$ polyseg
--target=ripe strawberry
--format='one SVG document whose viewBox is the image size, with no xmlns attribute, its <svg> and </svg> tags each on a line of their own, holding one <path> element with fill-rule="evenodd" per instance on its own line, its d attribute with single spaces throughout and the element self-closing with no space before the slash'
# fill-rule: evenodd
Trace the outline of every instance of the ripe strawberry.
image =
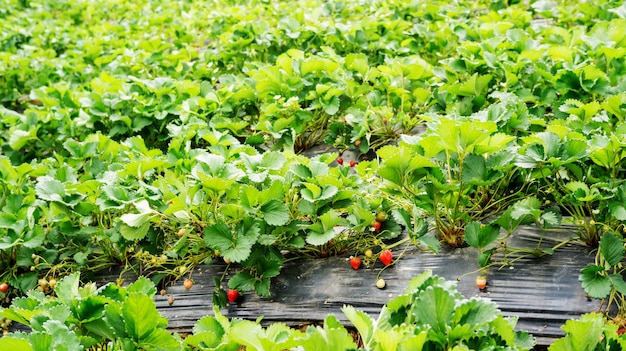
<svg viewBox="0 0 626 351">
<path fill-rule="evenodd" d="M 336 161 L 338 165 L 343 165 L 344 160 L 342 159 L 344 158 L 339 157 Z"/>
<path fill-rule="evenodd" d="M 381 228 L 381 222 L 377 221 L 373 221 L 372 220 L 371 225 L 373 228 L 375 232 L 379 232 Z"/>
<path fill-rule="evenodd" d="M 7 283 L 4 283 L 0 284 L 0 291 L 3 292 L 7 292 L 7 291 L 9 287 Z"/>
<path fill-rule="evenodd" d="M 356 163 L 354 160 L 351 160 L 349 164 L 351 166 L 349 167 L 353 167 L 357 164 Z"/>
<path fill-rule="evenodd" d="M 351 257 L 349 261 L 350 263 L 350 264 L 354 270 L 358 270 L 361 264 L 361 259 L 358 257 Z"/>
<path fill-rule="evenodd" d="M 227 293 L 227 297 L 229 302 L 231 303 L 235 303 L 239 298 L 240 294 L 239 291 L 238 291 L 234 289 L 230 289 Z"/>
<path fill-rule="evenodd" d="M 385 250 L 383 251 L 382 251 L 379 257 L 379 260 L 386 266 L 392 263 L 393 257 L 392 252 L 389 250 Z"/>
<path fill-rule="evenodd" d="M 487 281 L 485 277 L 483 276 L 479 276 L 477 277 L 476 278 L 476 284 L 478 288 L 482 290 L 485 289 L 486 285 L 487 285 Z"/>
<path fill-rule="evenodd" d="M 192 280 L 190 279 L 185 279 L 183 285 L 186 290 L 190 290 L 194 284 Z"/>
</svg>

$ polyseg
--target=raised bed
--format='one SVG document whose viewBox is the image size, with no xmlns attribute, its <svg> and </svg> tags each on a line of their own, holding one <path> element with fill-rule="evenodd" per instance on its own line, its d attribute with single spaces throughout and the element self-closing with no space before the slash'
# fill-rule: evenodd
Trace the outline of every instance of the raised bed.
<svg viewBox="0 0 626 351">
<path fill-rule="evenodd" d="M 238 305 L 232 305 L 222 311 L 227 317 L 255 320 L 263 315 L 262 323 L 282 322 L 292 326 L 314 324 L 322 321 L 327 314 L 333 314 L 344 322 L 348 321 L 339 309 L 345 305 L 351 305 L 375 317 L 389 299 L 402 293 L 411 279 L 426 270 L 432 270 L 436 274 L 450 280 L 459 279 L 458 290 L 467 297 L 477 296 L 490 299 L 498 304 L 504 316 L 519 316 L 517 329 L 527 331 L 536 336 L 538 347 L 544 347 L 565 334 L 560 328 L 567 320 L 598 309 L 600 302 L 587 298 L 578 280 L 579 270 L 594 260 L 592 249 L 573 243 L 563 246 L 550 256 L 521 258 L 509 266 L 489 268 L 487 289 L 480 291 L 473 280 L 478 273 L 477 252 L 474 248 L 447 249 L 436 255 L 429 252 L 423 252 L 412 246 L 408 247 L 403 256 L 395 265 L 386 269 L 381 276 L 388 282 L 385 290 L 376 288 L 375 283 L 381 264 L 354 271 L 347 262 L 347 257 L 332 257 L 317 259 L 301 259 L 285 263 L 280 276 L 273 280 L 271 298 L 262 298 L 248 292 Z M 213 276 L 222 274 L 225 267 L 222 263 L 209 266 L 200 266 L 192 273 L 195 284 L 189 291 L 185 290 L 180 282 L 167 287 L 164 295 L 157 294 L 156 299 L 157 306 L 163 315 L 169 319 L 169 329 L 181 333 L 190 332 L 197 319 L 212 313 Z M 534 248 L 542 236 L 538 228 L 527 226 L 518 229 L 509 242 L 511 246 Z M 551 247 L 573 236 L 572 228 L 561 228 L 543 234 L 542 247 Z M 111 276 L 100 276 L 101 281 L 110 280 Z M 402 248 L 398 248 L 394 253 L 399 254 Z M 175 301 L 169 303 L 171 296 Z"/>
</svg>

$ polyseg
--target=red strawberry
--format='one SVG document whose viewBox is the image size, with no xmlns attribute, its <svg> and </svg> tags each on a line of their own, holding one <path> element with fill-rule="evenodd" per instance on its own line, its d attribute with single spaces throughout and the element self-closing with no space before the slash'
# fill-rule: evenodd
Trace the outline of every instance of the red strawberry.
<svg viewBox="0 0 626 351">
<path fill-rule="evenodd" d="M 227 293 L 227 297 L 229 302 L 231 303 L 235 303 L 239 298 L 240 294 L 239 291 L 238 291 L 234 289 L 230 289 Z"/>
<path fill-rule="evenodd" d="M 353 167 L 357 164 L 356 163 L 354 160 L 351 160 L 349 164 L 351 166 L 349 167 Z"/>
<path fill-rule="evenodd" d="M 340 157 L 336 159 L 336 161 L 338 165 L 343 165 L 344 160 Z"/>
<path fill-rule="evenodd" d="M 389 250 L 385 250 L 383 251 L 382 251 L 379 257 L 379 260 L 386 266 L 392 263 L 393 257 L 392 252 Z"/>
<path fill-rule="evenodd" d="M 381 228 L 381 222 L 377 221 L 373 221 L 372 220 L 371 225 L 373 228 L 375 232 L 379 232 Z"/>
<path fill-rule="evenodd" d="M 350 264 L 354 270 L 358 270 L 361 264 L 361 259 L 358 257 L 351 257 L 349 261 L 350 263 Z"/>
</svg>

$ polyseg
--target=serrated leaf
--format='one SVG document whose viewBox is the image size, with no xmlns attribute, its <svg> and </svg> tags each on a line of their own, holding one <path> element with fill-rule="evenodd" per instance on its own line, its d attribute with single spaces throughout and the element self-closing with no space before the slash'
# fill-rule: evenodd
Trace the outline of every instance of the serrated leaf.
<svg viewBox="0 0 626 351">
<path fill-rule="evenodd" d="M 429 287 L 418 295 L 419 303 L 415 305 L 413 311 L 418 323 L 432 326 L 433 332 L 439 336 L 444 336 L 447 332 L 447 327 L 450 325 L 456 304 L 455 297 L 443 288 L 437 286 L 433 287 Z"/>
<path fill-rule="evenodd" d="M 71 305 L 74 297 L 78 296 L 78 292 L 80 281 L 80 272 L 75 272 L 60 279 L 55 287 L 55 291 L 60 302 L 67 305 Z"/>
<path fill-rule="evenodd" d="M 454 312 L 453 319 L 453 324 L 467 325 L 471 328 L 470 331 L 472 332 L 478 329 L 494 320 L 498 314 L 499 311 L 494 303 L 486 300 L 473 298 L 464 301 L 460 304 L 458 304 Z"/>
<path fill-rule="evenodd" d="M 289 221 L 290 215 L 285 203 L 278 199 L 274 199 L 267 202 L 261 206 L 260 210 L 262 214 L 264 220 L 270 225 L 278 226 L 285 225 Z"/>
<path fill-rule="evenodd" d="M 14 150 L 19 150 L 21 149 L 32 140 L 37 140 L 37 128 L 32 128 L 28 131 L 18 130 L 14 130 L 10 133 L 8 141 L 9 146 Z"/>
<path fill-rule="evenodd" d="M 593 313 L 584 315 L 578 320 L 568 319 L 561 328 L 566 332 L 566 336 L 558 340 L 550 346 L 549 351 L 565 351 L 570 350 L 574 351 L 583 350 L 594 350 L 598 344 L 603 333 L 604 321 L 601 314 Z"/>
<path fill-rule="evenodd" d="M 514 220 L 518 220 L 523 219 L 524 216 L 529 216 L 534 219 L 538 219 L 541 213 L 541 201 L 533 196 L 519 201 L 514 204 L 511 212 L 511 216 Z"/>
<path fill-rule="evenodd" d="M 481 249 L 484 248 L 495 241 L 499 235 L 499 226 L 494 224 L 487 225 L 483 225 L 479 222 L 472 222 L 465 226 L 465 239 L 468 244 L 473 247 Z"/>
<path fill-rule="evenodd" d="M 168 331 L 163 329 L 156 329 L 151 333 L 149 334 L 147 338 L 141 340 L 138 344 L 141 349 L 149 350 L 152 349 L 159 351 L 178 351 L 183 349 L 182 345 L 178 339 Z"/>
<path fill-rule="evenodd" d="M 362 341 L 365 346 L 369 345 L 373 337 L 375 329 L 374 324 L 371 318 L 365 313 L 361 311 L 357 310 L 351 306 L 344 306 L 341 310 L 358 331 Z"/>
<path fill-rule="evenodd" d="M 589 265 L 582 269 L 579 279 L 586 294 L 593 298 L 600 299 L 608 297 L 611 291 L 611 282 L 609 278 L 605 273 L 605 267 L 594 265 Z"/>
<path fill-rule="evenodd" d="M 130 240 L 132 241 L 137 240 L 141 240 L 145 238 L 151 226 L 151 222 L 144 222 L 141 226 L 137 227 L 132 227 L 125 224 L 121 224 L 119 228 L 120 233 L 125 240 Z"/>
<path fill-rule="evenodd" d="M 258 225 L 254 222 L 248 223 L 245 221 L 237 224 L 236 231 L 236 235 L 233 235 L 232 231 L 226 224 L 219 222 L 206 228 L 204 232 L 204 241 L 211 248 L 220 250 L 223 257 L 231 260 L 234 262 L 241 262 L 249 257 L 252 247 L 257 241 L 259 233 Z"/>
<path fill-rule="evenodd" d="M 153 281 L 146 277 L 141 276 L 132 283 L 125 288 L 127 292 L 139 292 L 146 295 L 150 296 L 154 296 L 156 294 L 157 290 Z"/>
<path fill-rule="evenodd" d="M 153 218 L 159 214 L 150 208 L 149 202 L 145 200 L 141 200 L 137 202 L 136 201 L 135 206 L 140 213 L 138 214 L 124 214 L 120 216 L 120 220 L 130 227 L 138 228 L 143 226 L 147 223 Z"/>
<path fill-rule="evenodd" d="M 0 338 L 0 349 L 4 350 L 8 350 L 33 351 L 33 349 L 28 340 L 15 338 L 10 336 L 5 336 L 7 337 Z"/>
<path fill-rule="evenodd" d="M 229 280 L 228 284 L 229 288 L 238 290 L 243 291 L 249 291 L 254 289 L 254 285 L 257 279 L 249 273 L 245 271 L 241 271 L 236 274 Z"/>
<path fill-rule="evenodd" d="M 599 245 L 599 249 L 606 262 L 611 266 L 615 266 L 624 259 L 624 244 L 621 238 L 612 232 L 607 232 L 602 235 Z"/>
<path fill-rule="evenodd" d="M 543 227 L 546 228 L 553 228 L 558 227 L 561 223 L 562 218 L 559 207 L 551 207 L 549 208 L 544 210 L 540 217 L 543 221 Z"/>
<path fill-rule="evenodd" d="M 125 321 L 125 328 L 127 333 L 134 341 L 139 342 L 146 338 L 157 329 L 158 321 L 161 317 L 159 314 L 153 299 L 145 295 L 138 292 L 130 292 L 127 296 L 122 305 L 122 314 Z"/>
<path fill-rule="evenodd" d="M 64 185 L 59 181 L 49 176 L 43 176 L 38 178 L 38 182 L 35 186 L 35 191 L 38 197 L 42 199 L 47 201 L 51 201 L 64 202 L 63 198 L 66 194 Z"/>
<path fill-rule="evenodd" d="M 463 171 L 462 178 L 463 182 L 480 181 L 486 180 L 486 162 L 484 158 L 480 156 L 473 154 L 468 154 L 463 162 Z"/>
<path fill-rule="evenodd" d="M 613 288 L 614 289 L 618 292 L 623 295 L 626 295 L 626 283 L 624 280 L 623 276 L 620 274 L 611 274 L 610 273 L 609 278 L 611 280 L 611 284 Z"/>
</svg>

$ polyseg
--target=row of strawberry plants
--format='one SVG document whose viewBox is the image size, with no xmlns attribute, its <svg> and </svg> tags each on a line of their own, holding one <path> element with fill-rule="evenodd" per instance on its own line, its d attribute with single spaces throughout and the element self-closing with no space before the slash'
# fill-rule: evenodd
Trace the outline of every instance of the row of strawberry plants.
<svg viewBox="0 0 626 351">
<path fill-rule="evenodd" d="M 585 165 L 581 162 L 588 154 L 607 155 L 607 149 L 587 149 L 586 144 L 561 124 L 547 126 L 553 132 L 538 132 L 526 147 L 517 145 L 514 137 L 496 133 L 495 122 L 441 119 L 419 137 L 407 137 L 397 146 L 385 146 L 378 151 L 379 160 L 332 167 L 336 154 L 324 154 L 314 159 L 271 150 L 261 153 L 226 134 L 215 132 L 206 139 L 212 144 L 209 150 L 182 148 L 165 153 L 147 148 L 139 136 L 120 144 L 97 133 L 81 142 L 71 140 L 64 144 L 71 157 L 54 156 L 34 165 L 25 164 L 13 170 L 8 158 L 3 158 L 4 203 L 1 224 L 7 234 L 2 239 L 4 278 L 23 291 L 35 285 L 41 274 L 53 278 L 81 267 L 96 270 L 119 263 L 150 270 L 158 281 L 167 275 L 181 278 L 197 265 L 218 257 L 241 264 L 243 268 L 230 284 L 234 288 L 268 295 L 270 279 L 279 273 L 283 258 L 281 249 L 300 255 L 329 255 L 352 251 L 358 254 L 386 244 L 380 240 L 397 238 L 403 226 L 417 245 L 423 244 L 436 251 L 439 244 L 426 235 L 421 216 L 429 216 L 442 240 L 455 247 L 470 244 L 481 251 L 480 265 L 488 266 L 497 249 L 490 247 L 496 240 L 504 241 L 520 223 L 534 223 L 545 230 L 561 224 L 561 210 L 572 211 L 582 240 L 595 235 L 596 242 L 604 231 L 622 232 L 624 185 L 606 175 L 602 182 L 584 183 L 585 178 L 573 179 Z M 377 213 L 393 213 L 379 221 Z M 550 254 L 537 248 L 536 255 Z M 496 215 L 486 227 L 482 223 Z M 520 190 L 511 192 L 520 183 Z"/>
<path fill-rule="evenodd" d="M 51 69 L 65 79 L 51 79 L 49 71 L 37 74 L 39 67 L 23 70 L 19 58 L 26 60 L 39 54 L 23 50 L 49 50 L 53 37 L 41 42 L 30 36 L 20 44 L 6 47 L 6 63 L 22 74 L 34 73 L 36 82 L 3 96 L 20 95 L 6 104 L 27 110 L 18 116 L 5 111 L 4 124 L 13 136 L 5 141 L 16 162 L 40 157 L 51 149 L 62 149 L 50 139 L 78 138 L 98 130 L 118 140 L 135 135 L 142 135 L 148 143 L 165 150 L 173 129 L 187 126 L 191 120 L 246 138 L 249 143 L 293 147 L 300 151 L 319 139 L 343 148 L 357 146 L 363 152 L 410 130 L 423 120 L 425 112 L 471 115 L 502 100 L 495 92 L 511 93 L 529 105 L 528 116 L 516 116 L 503 130 L 522 134 L 540 127 L 545 117 L 564 118 L 573 113 L 587 122 L 598 114 L 623 119 L 622 108 L 597 109 L 597 103 L 619 104 L 622 98 L 619 82 L 624 73 L 619 36 L 624 27 L 618 11 L 604 11 L 605 20 L 589 26 L 561 23 L 561 18 L 532 7 L 511 6 L 496 12 L 485 7 L 473 8 L 462 2 L 444 6 L 411 6 L 373 4 L 369 7 L 359 4 L 312 19 L 296 16 L 300 27 L 320 26 L 319 21 L 354 21 L 348 10 L 375 16 L 381 11 L 391 11 L 399 23 L 393 24 L 387 20 L 375 20 L 366 30 L 351 22 L 345 25 L 347 31 L 363 31 L 367 45 L 353 47 L 344 41 L 359 34 L 342 33 L 336 46 L 321 45 L 303 50 L 293 50 L 306 46 L 297 41 L 277 48 L 262 48 L 295 36 L 279 24 L 269 23 L 264 27 L 276 29 L 267 43 L 259 38 L 263 34 L 253 28 L 249 34 L 241 28 L 250 25 L 228 7 L 221 9 L 185 8 L 151 17 L 149 24 L 155 24 L 182 11 L 188 19 L 167 30 L 162 28 L 158 47 L 153 33 L 121 30 L 120 24 L 108 32 L 118 40 L 97 41 L 99 58 L 106 57 L 101 52 L 112 51 L 110 64 L 88 62 L 84 47 L 71 46 L 74 56 L 68 58 L 65 51 L 51 57 L 42 54 L 43 64 L 65 60 L 73 64 Z M 224 31 L 248 38 L 245 49 L 276 54 L 249 57 L 235 69 L 229 67 L 242 48 L 227 49 L 238 42 L 226 34 L 213 38 L 210 30 L 203 35 L 197 32 L 207 25 L 199 20 L 204 14 L 215 19 L 221 10 L 231 14 L 216 22 Z M 56 27 L 62 14 L 51 5 L 21 12 L 13 9 L 16 23 L 40 35 L 43 29 L 23 20 L 32 14 L 45 18 Z M 83 36 L 105 24 L 93 18 L 80 18 L 76 27 L 64 28 L 68 36 Z M 296 20 L 287 15 L 292 8 L 259 6 L 266 22 L 282 18 L 282 24 Z M 372 45 L 390 46 L 394 51 L 372 56 L 367 49 Z M 547 16 L 556 25 L 545 27 L 533 22 L 533 16 Z M 380 27 L 394 39 L 387 42 L 371 31 Z M 151 7 L 135 7 L 123 2 L 126 12 L 156 10 Z M 5 28 L 7 42 L 17 35 L 15 27 Z M 86 13 L 101 10 L 81 3 L 76 12 L 88 6 Z M 183 43 L 180 39 L 183 24 L 189 26 Z M 396 47 L 398 42 L 415 49 L 404 51 Z M 206 36 L 208 43 L 201 48 L 196 41 Z M 134 42 L 139 50 L 121 50 Z M 63 45 L 67 46 L 80 39 L 72 37 Z M 431 45 L 415 45 L 416 40 L 425 41 Z M 7 73 L 7 79 L 22 80 Z M 514 111 L 493 111 L 501 115 Z M 82 56 L 87 62 L 76 62 Z"/>
<path fill-rule="evenodd" d="M 291 7 L 252 2 L 254 9 L 233 2 L 218 8 L 187 4 L 166 11 L 151 2 L 141 5 L 121 1 L 107 5 L 79 2 L 51 1 L 43 5 L 27 3 L 2 8 L 3 82 L 2 135 L 2 264 L 10 284 L 26 292 L 39 278 L 61 276 L 79 267 L 97 269 L 118 263 L 149 270 L 158 281 L 165 275 L 182 276 L 201 263 L 217 257 L 243 265 L 232 287 L 268 294 L 270 278 L 279 273 L 283 249 L 299 255 L 324 255 L 382 247 L 405 226 L 416 241 L 436 249 L 437 245 L 422 234 L 420 217 L 428 217 L 444 241 L 454 246 L 471 245 L 481 250 L 481 266 L 493 265 L 494 242 L 511 234 L 519 223 L 535 223 L 545 229 L 561 224 L 561 214 L 572 215 L 584 242 L 596 246 L 604 232 L 622 233 L 626 216 L 622 161 L 624 157 L 623 31 L 625 25 L 622 8 L 610 3 L 573 10 L 564 3 L 549 10 L 539 1 L 530 8 L 492 3 L 407 4 L 391 2 L 317 4 L 311 17 Z M 340 148 L 357 147 L 361 153 L 375 148 L 379 160 L 330 168 L 337 154 L 327 154 L 311 160 L 293 154 L 321 140 Z M 398 146 L 380 146 L 426 121 L 426 131 L 421 136 L 403 136 Z M 385 223 L 373 226 L 377 212 L 393 213 Z M 602 20 L 590 23 L 588 13 L 594 13 Z M 555 22 L 546 27 L 536 17 Z M 106 32 L 109 36 L 94 38 L 94 32 Z M 93 13 L 111 13 L 101 19 Z M 608 287 L 621 290 L 619 282 Z"/>
<path fill-rule="evenodd" d="M 62 345 L 65 350 L 89 350 L 97 348 L 124 350 L 144 349 L 151 350 L 238 350 L 243 347 L 247 350 L 317 350 L 325 348 L 336 350 L 464 350 L 488 348 L 495 350 L 530 350 L 536 342 L 527 332 L 514 331 L 516 320 L 502 316 L 494 303 L 484 299 L 467 299 L 457 292 L 453 283 L 426 272 L 409 282 L 406 292 L 389 301 L 376 319 L 350 306 L 344 306 L 341 311 L 357 330 L 358 337 L 352 336 L 334 315 L 328 315 L 321 326 L 310 326 L 304 332 L 277 322 L 263 329 L 259 321 L 230 320 L 222 315 L 217 307 L 213 308 L 214 315 L 204 317 L 197 321 L 192 334 L 183 339 L 179 334 L 166 332 L 167 321 L 157 310 L 152 297 L 157 290 L 150 280 L 142 278 L 125 287 L 110 283 L 99 288 L 92 282 L 81 286 L 79 273 L 75 273 L 60 280 L 54 288 L 55 296 L 48 296 L 32 290 L 28 296 L 14 300 L 9 308 L 0 309 L 0 317 L 30 327 L 30 332 L 8 332 L 0 341 L 1 347 L 38 351 L 56 349 Z M 622 339 L 615 338 L 616 342 L 624 343 Z"/>
<path fill-rule="evenodd" d="M 358 336 L 351 335 L 335 316 L 329 314 L 320 326 L 309 326 L 304 332 L 277 322 L 263 328 L 260 321 L 230 320 L 221 314 L 218 308 L 213 308 L 213 315 L 208 315 L 197 321 L 191 334 L 183 338 L 179 334 L 166 332 L 168 322 L 157 310 L 152 297 L 158 291 L 150 280 L 142 278 L 125 287 L 111 283 L 98 287 L 92 283 L 81 285 L 77 273 L 64 278 L 55 285 L 53 297 L 32 290 L 28 296 L 13 300 L 11 306 L 0 310 L 4 324 L 15 322 L 30 327 L 29 331 L 6 332 L 0 343 L 4 349 L 14 348 L 22 350 L 44 351 L 61 347 L 65 350 L 91 350 L 95 348 L 122 350 L 142 349 L 175 350 L 237 350 L 244 347 L 248 350 L 285 350 L 289 349 L 318 350 L 322 348 L 337 350 L 464 350 L 488 348 L 492 350 L 530 350 L 535 344 L 535 339 L 525 331 L 514 331 L 516 318 L 504 318 L 493 302 L 479 298 L 466 299 L 457 292 L 454 284 L 427 272 L 412 280 L 404 293 L 387 302 L 376 319 L 348 305 L 341 308 L 346 318 L 355 328 Z M 551 345 L 548 350 L 624 349 L 626 345 L 623 326 L 619 327 L 596 313 L 584 315 L 579 320 L 568 320 L 562 328 L 566 334 Z"/>
<path fill-rule="evenodd" d="M 3 203 L 0 226 L 5 232 L 1 239 L 2 280 L 24 292 L 36 285 L 39 278 L 56 278 L 76 270 L 96 271 L 115 265 L 125 265 L 126 269 L 146 271 L 157 281 L 187 275 L 198 265 L 207 263 L 216 258 L 239 264 L 239 271 L 228 284 L 239 290 L 254 290 L 261 295 L 269 295 L 270 279 L 280 273 L 285 250 L 296 256 L 324 256 L 384 247 L 385 241 L 399 237 L 403 226 L 412 226 L 412 218 L 407 211 L 397 207 L 377 189 L 374 163 L 369 162 L 335 167 L 328 165 L 336 159 L 337 154 L 324 154 L 314 158 L 273 151 L 261 153 L 226 134 L 214 133 L 208 139 L 212 145 L 208 150 L 182 148 L 165 153 L 147 147 L 139 136 L 120 143 L 100 134 L 94 134 L 81 141 L 70 140 L 64 143 L 68 158 L 57 154 L 34 165 L 28 164 L 13 169 L 7 156 L 2 158 Z M 423 230 L 411 231 L 411 238 L 416 245 L 422 242 L 436 251 L 438 246 Z M 224 297 L 216 293 L 216 303 L 224 305 Z"/>
</svg>

